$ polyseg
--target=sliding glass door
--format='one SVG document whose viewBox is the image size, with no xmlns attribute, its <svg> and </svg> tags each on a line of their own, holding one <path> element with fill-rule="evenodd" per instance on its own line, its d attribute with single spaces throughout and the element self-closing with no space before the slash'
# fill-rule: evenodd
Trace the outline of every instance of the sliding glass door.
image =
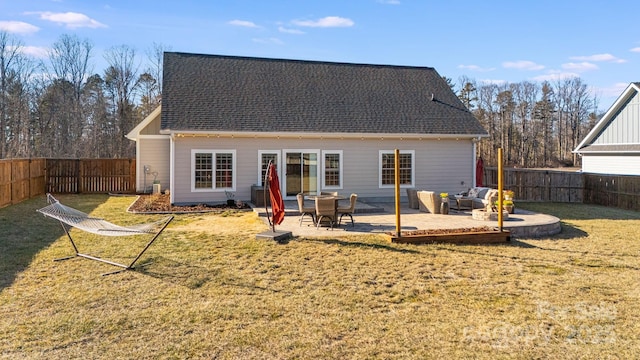
<svg viewBox="0 0 640 360">
<path fill-rule="evenodd" d="M 285 150 L 285 163 L 286 165 L 284 178 L 285 192 L 285 197 L 293 200 L 298 193 L 313 194 L 317 193 L 319 184 L 318 151 L 299 150 Z"/>
</svg>

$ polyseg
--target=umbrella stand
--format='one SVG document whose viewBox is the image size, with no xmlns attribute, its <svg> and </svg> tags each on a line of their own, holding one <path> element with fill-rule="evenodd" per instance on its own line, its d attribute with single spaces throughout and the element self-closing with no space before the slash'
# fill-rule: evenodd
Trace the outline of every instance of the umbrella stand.
<svg viewBox="0 0 640 360">
<path fill-rule="evenodd" d="M 268 190 L 270 187 L 269 180 L 269 176 L 270 168 L 272 165 L 272 160 L 269 160 L 269 161 L 265 175 L 263 181 L 263 186 L 265 190 L 266 191 L 263 191 L 264 196 L 264 200 L 266 215 L 273 232 L 275 232 L 275 225 L 271 219 L 268 207 L 269 203 L 267 200 L 267 196 Z"/>
<path fill-rule="evenodd" d="M 263 232 L 256 235 L 256 239 L 269 239 L 281 242 L 286 240 L 292 237 L 292 233 L 289 231 L 276 231 L 275 227 L 276 223 L 276 210 L 273 210 L 273 202 L 279 199 L 281 203 L 282 209 L 280 209 L 280 217 L 277 222 L 280 223 L 284 216 L 284 208 L 279 187 L 279 180 L 277 180 L 277 173 L 274 173 L 274 176 L 277 181 L 272 185 L 270 178 L 271 173 L 276 171 L 275 168 L 271 169 L 274 165 L 270 159 L 263 183 L 265 191 L 264 192 L 264 199 L 266 215 L 271 227 L 270 231 Z M 269 214 L 269 204 L 271 204 L 273 217 Z M 274 200 L 267 202 L 267 192 L 269 192 L 269 198 Z"/>
</svg>

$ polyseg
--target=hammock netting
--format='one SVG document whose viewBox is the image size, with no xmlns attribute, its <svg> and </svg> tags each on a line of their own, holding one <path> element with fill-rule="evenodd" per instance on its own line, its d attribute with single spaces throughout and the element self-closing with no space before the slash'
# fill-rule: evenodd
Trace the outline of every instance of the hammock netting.
<svg viewBox="0 0 640 360">
<path fill-rule="evenodd" d="M 90 233 L 106 236 L 124 236 L 148 234 L 155 234 L 161 226 L 167 223 L 168 218 L 163 219 L 156 222 L 127 226 L 119 226 L 100 218 L 92 217 L 85 213 L 70 207 L 63 205 L 54 199 L 51 204 L 43 208 L 36 210 L 47 216 L 58 220 L 68 225 Z"/>
</svg>

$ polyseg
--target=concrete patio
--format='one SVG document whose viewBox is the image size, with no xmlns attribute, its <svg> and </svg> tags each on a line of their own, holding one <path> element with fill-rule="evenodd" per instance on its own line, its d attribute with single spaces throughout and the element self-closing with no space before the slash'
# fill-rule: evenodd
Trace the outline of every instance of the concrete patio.
<svg viewBox="0 0 640 360">
<path fill-rule="evenodd" d="M 395 207 L 393 203 L 371 203 L 358 200 L 355 213 L 353 215 L 354 223 L 353 227 L 349 218 L 343 217 L 342 225 L 331 228 L 322 225 L 318 230 L 307 215 L 301 226 L 297 203 L 293 201 L 285 201 L 285 218 L 282 224 L 276 226 L 276 231 L 291 231 L 294 237 L 335 237 L 376 233 L 380 234 L 396 232 L 396 222 Z M 401 206 L 401 231 L 436 229 L 447 229 L 474 228 L 486 226 L 498 228 L 498 222 L 474 220 L 469 209 L 458 211 L 452 208 L 448 215 L 434 214 L 409 208 L 405 201 Z M 516 208 L 515 214 L 509 214 L 509 218 L 503 222 L 503 228 L 509 230 L 512 236 L 521 238 L 542 237 L 559 233 L 561 229 L 559 218 L 550 215 L 534 213 Z M 253 209 L 268 223 L 264 207 Z"/>
</svg>

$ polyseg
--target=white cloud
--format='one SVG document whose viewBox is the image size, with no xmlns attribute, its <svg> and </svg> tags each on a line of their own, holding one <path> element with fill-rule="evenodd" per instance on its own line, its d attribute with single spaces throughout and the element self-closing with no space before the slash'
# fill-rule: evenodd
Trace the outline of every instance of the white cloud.
<svg viewBox="0 0 640 360">
<path fill-rule="evenodd" d="M 519 60 L 521 61 L 503 62 L 503 64 L 502 64 L 504 68 L 511 68 L 521 70 L 525 70 L 532 71 L 541 70 L 545 68 L 544 66 L 531 61 Z"/>
<path fill-rule="evenodd" d="M 254 23 L 250 21 L 240 20 L 232 20 L 227 23 L 234 26 L 238 26 L 252 28 L 259 28 L 259 26 Z"/>
<path fill-rule="evenodd" d="M 269 45 L 283 45 L 284 43 L 283 41 L 277 38 L 272 37 L 270 38 L 256 38 L 252 39 L 252 41 L 257 43 Z"/>
<path fill-rule="evenodd" d="M 616 83 L 612 85 L 605 87 L 598 87 L 596 88 L 597 90 L 602 96 L 615 98 L 619 97 L 622 93 L 629 85 L 629 83 Z"/>
<path fill-rule="evenodd" d="M 321 27 L 325 28 L 332 27 L 352 27 L 355 23 L 351 19 L 334 16 L 330 16 L 315 20 L 294 20 L 293 23 L 298 26 L 309 27 Z"/>
<path fill-rule="evenodd" d="M 561 65 L 563 69 L 568 70 L 580 72 L 589 71 L 598 69 L 598 66 L 592 63 L 586 62 L 582 62 L 580 63 L 566 63 Z"/>
<path fill-rule="evenodd" d="M 495 68 L 483 68 L 477 65 L 466 65 L 462 64 L 457 66 L 459 67 L 457 68 L 461 69 L 474 71 L 481 72 L 487 72 L 495 70 Z"/>
<path fill-rule="evenodd" d="M 378 2 L 383 4 L 398 5 L 400 4 L 400 1 L 398 0 L 378 0 Z"/>
<path fill-rule="evenodd" d="M 286 28 L 282 26 L 279 26 L 278 29 L 279 32 L 291 34 L 295 34 L 300 35 L 300 34 L 304 34 L 306 33 L 298 29 Z"/>
<path fill-rule="evenodd" d="M 28 34 L 38 32 L 39 28 L 33 25 L 24 22 L 18 21 L 0 21 L 0 30 L 12 33 Z"/>
<path fill-rule="evenodd" d="M 636 47 L 629 50 L 632 52 L 640 52 L 640 47 Z"/>
<path fill-rule="evenodd" d="M 22 46 L 19 50 L 23 54 L 37 58 L 46 58 L 48 55 L 49 51 L 48 49 L 43 47 L 29 46 Z"/>
<path fill-rule="evenodd" d="M 585 61 L 604 62 L 624 63 L 627 61 L 626 60 L 618 58 L 610 54 L 606 53 L 602 54 L 598 54 L 586 56 L 578 56 L 570 57 L 571 60 Z"/>
<path fill-rule="evenodd" d="M 507 83 L 507 81 L 506 80 L 494 79 L 481 79 L 480 82 L 482 84 L 489 84 L 502 85 Z"/>
<path fill-rule="evenodd" d="M 550 71 L 546 74 L 537 76 L 532 78 L 532 80 L 540 82 L 547 81 L 551 82 L 580 76 L 576 73 L 572 72 Z"/>
<path fill-rule="evenodd" d="M 28 12 L 24 14 L 30 15 L 34 14 L 39 15 L 40 19 L 50 21 L 66 27 L 72 29 L 84 27 L 95 28 L 107 27 L 107 26 L 85 15 L 80 13 L 70 12 L 63 13 L 43 12 Z"/>
</svg>

